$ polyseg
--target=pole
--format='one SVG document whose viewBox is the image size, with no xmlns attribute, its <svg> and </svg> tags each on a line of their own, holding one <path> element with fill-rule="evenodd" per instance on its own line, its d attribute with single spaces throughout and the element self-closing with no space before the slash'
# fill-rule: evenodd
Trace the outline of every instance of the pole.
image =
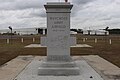
<svg viewBox="0 0 120 80">
<path fill-rule="evenodd" d="M 24 41 L 24 39 L 22 37 L 21 40 L 22 44 Z"/>
<path fill-rule="evenodd" d="M 109 40 L 109 44 L 112 44 L 112 40 L 110 38 Z"/>
<path fill-rule="evenodd" d="M 33 42 L 35 42 L 35 38 L 33 38 Z"/>
<path fill-rule="evenodd" d="M 7 44 L 9 44 L 9 39 L 7 39 Z"/>
<path fill-rule="evenodd" d="M 11 26 L 7 27 L 9 28 L 11 32 L 10 36 L 11 34 L 11 45 L 12 43 L 12 27 Z"/>
<path fill-rule="evenodd" d="M 83 42 L 85 42 L 85 38 L 83 38 Z"/>
<path fill-rule="evenodd" d="M 97 43 L 97 39 L 95 37 L 95 43 Z"/>
<path fill-rule="evenodd" d="M 11 45 L 12 43 L 12 28 L 11 30 Z"/>
</svg>

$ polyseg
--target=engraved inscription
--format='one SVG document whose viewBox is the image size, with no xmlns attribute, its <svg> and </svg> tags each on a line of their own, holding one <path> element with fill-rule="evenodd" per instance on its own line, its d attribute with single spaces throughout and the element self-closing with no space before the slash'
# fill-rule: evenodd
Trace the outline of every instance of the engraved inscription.
<svg viewBox="0 0 120 80">
<path fill-rule="evenodd" d="M 68 20 L 68 18 L 66 17 L 50 17 L 50 19 L 53 23 L 52 28 L 51 26 L 53 32 L 54 31 L 55 32 L 60 31 L 61 32 L 66 30 L 64 29 L 68 26 L 64 25 L 64 21 Z"/>
<path fill-rule="evenodd" d="M 47 58 L 48 61 L 67 61 L 67 62 L 72 60 L 70 56 L 66 55 L 60 55 L 62 56 L 58 55 L 49 55 Z"/>
<path fill-rule="evenodd" d="M 57 48 L 66 49 L 66 48 L 68 45 L 67 46 L 68 36 L 63 36 L 59 35 L 56 37 L 52 37 L 49 41 L 49 43 L 52 45 L 49 47 L 53 48 Z"/>
<path fill-rule="evenodd" d="M 50 20 L 67 20 L 67 17 L 50 17 Z"/>
</svg>

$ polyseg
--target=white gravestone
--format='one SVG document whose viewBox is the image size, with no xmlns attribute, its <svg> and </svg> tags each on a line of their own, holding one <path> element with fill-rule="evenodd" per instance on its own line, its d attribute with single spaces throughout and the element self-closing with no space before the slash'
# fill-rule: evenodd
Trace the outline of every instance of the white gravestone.
<svg viewBox="0 0 120 80">
<path fill-rule="evenodd" d="M 79 69 L 75 64 L 70 55 L 70 46 L 73 45 L 71 46 L 75 45 L 76 42 L 75 38 L 71 37 L 70 36 L 70 15 L 71 11 L 70 11 L 73 5 L 72 5 L 69 3 L 64 3 L 58 2 L 60 3 L 48 3 L 45 5 L 44 5 L 46 10 L 47 16 L 47 37 L 45 37 L 41 38 L 41 43 L 43 46 L 47 46 L 47 57 L 45 61 L 42 62 L 44 63 L 40 66 L 38 74 L 41 75 L 78 75 L 79 73 Z"/>
</svg>

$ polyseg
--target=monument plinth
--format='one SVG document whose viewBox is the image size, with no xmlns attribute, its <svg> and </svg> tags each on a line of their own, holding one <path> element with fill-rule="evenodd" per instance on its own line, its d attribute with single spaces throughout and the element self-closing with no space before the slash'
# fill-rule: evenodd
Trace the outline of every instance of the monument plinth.
<svg viewBox="0 0 120 80">
<path fill-rule="evenodd" d="M 45 37 L 41 38 L 41 41 L 42 45 L 47 46 L 47 57 L 43 62 L 40 67 L 39 70 L 38 74 L 41 75 L 78 75 L 79 73 L 79 69 L 76 65 L 74 61 L 72 59 L 70 55 L 70 46 L 72 45 L 76 45 L 74 44 L 75 42 L 75 38 L 71 37 L 70 36 L 70 16 L 71 10 L 73 6 L 69 3 L 60 2 L 58 3 L 48 3 L 45 5 L 44 6 L 46 10 L 47 16 L 47 37 Z"/>
</svg>

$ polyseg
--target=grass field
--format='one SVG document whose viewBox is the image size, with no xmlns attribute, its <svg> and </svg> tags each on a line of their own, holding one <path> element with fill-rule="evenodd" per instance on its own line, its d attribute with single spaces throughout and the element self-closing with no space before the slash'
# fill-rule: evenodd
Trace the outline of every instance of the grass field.
<svg viewBox="0 0 120 80">
<path fill-rule="evenodd" d="M 101 36 L 88 36 L 77 34 L 79 35 L 74 35 L 77 39 L 77 43 L 80 44 L 87 44 L 93 46 L 90 48 L 71 48 L 71 55 L 98 55 L 107 60 L 111 62 L 119 67 L 120 67 L 120 35 Z M 16 57 L 20 55 L 39 55 L 43 56 L 46 55 L 46 48 L 24 48 L 24 46 L 31 44 L 41 43 L 40 42 L 40 37 L 42 36 L 38 35 L 21 36 L 12 36 L 12 41 L 11 39 L 9 44 L 6 43 L 6 39 L 11 37 L 9 36 L 4 36 L 0 35 L 0 65 L 1 65 Z M 112 41 L 112 44 L 109 44 L 109 39 L 113 40 Z M 22 37 L 24 40 L 24 41 L 22 44 L 21 39 Z M 85 42 L 83 42 L 83 38 L 86 38 Z M 35 38 L 35 42 L 33 42 L 33 37 Z M 95 38 L 97 39 L 97 43 L 95 43 Z"/>
</svg>

